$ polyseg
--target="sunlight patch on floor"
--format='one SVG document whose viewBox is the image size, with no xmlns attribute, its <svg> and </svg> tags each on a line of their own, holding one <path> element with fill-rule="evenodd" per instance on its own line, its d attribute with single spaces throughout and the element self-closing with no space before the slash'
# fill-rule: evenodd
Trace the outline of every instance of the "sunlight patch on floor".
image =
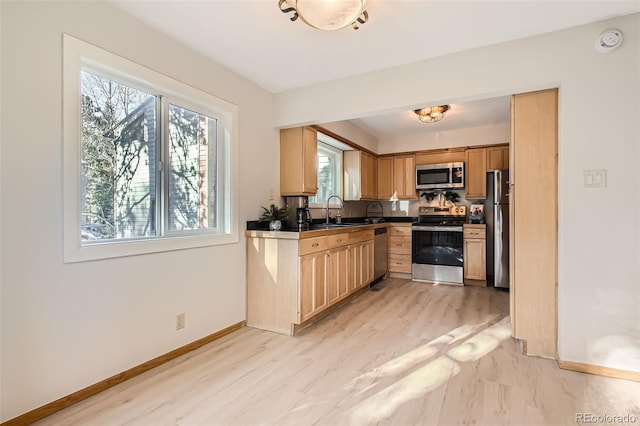
<svg viewBox="0 0 640 426">
<path fill-rule="evenodd" d="M 403 372 L 412 369 L 418 364 L 426 362 L 437 354 L 439 350 L 471 335 L 478 330 L 496 320 L 499 316 L 495 314 L 487 317 L 484 321 L 472 324 L 466 324 L 450 331 L 425 344 L 391 360 L 380 366 L 358 377 L 354 382 L 363 379 L 373 377 L 378 377 L 401 374 Z"/>
<path fill-rule="evenodd" d="M 383 376 L 398 375 L 421 363 L 425 364 L 399 380 L 374 394 L 353 408 L 351 412 L 351 419 L 355 424 L 377 422 L 390 416 L 403 404 L 411 400 L 422 397 L 431 391 L 444 384 L 452 377 L 458 374 L 461 369 L 460 362 L 475 361 L 486 355 L 499 346 L 501 342 L 511 337 L 510 317 L 506 317 L 469 338 L 458 346 L 451 348 L 446 354 L 428 361 L 447 346 L 469 336 L 498 317 L 494 315 L 480 323 L 463 325 L 437 338 L 358 377 L 350 384 L 353 389 L 360 382 L 378 378 Z M 371 384 L 365 388 L 368 390 L 376 386 Z"/>
<path fill-rule="evenodd" d="M 378 421 L 389 416 L 402 404 L 410 400 L 420 397 L 441 385 L 460 371 L 460 367 L 456 362 L 445 356 L 441 356 L 427 364 L 357 405 L 352 409 L 351 418 L 354 424 L 360 424 Z"/>
<path fill-rule="evenodd" d="M 460 362 L 476 361 L 500 345 L 501 342 L 511 337 L 511 329 L 509 317 L 505 317 L 499 322 L 484 330 L 466 341 L 462 344 L 448 351 L 448 355 L 452 358 Z"/>
</svg>

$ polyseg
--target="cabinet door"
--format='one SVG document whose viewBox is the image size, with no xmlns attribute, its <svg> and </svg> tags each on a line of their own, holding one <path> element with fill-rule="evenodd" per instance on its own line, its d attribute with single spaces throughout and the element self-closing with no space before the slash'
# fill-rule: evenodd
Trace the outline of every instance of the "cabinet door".
<svg viewBox="0 0 640 426">
<path fill-rule="evenodd" d="M 460 149 L 459 151 L 454 151 L 452 152 L 448 150 L 444 152 L 440 151 L 434 152 L 423 152 L 416 154 L 415 159 L 415 164 L 418 165 L 435 164 L 442 163 L 461 162 L 465 161 L 464 150 Z"/>
<path fill-rule="evenodd" d="M 314 128 L 304 127 L 303 130 L 303 165 L 304 169 L 303 178 L 303 192 L 316 195 L 317 191 L 317 132 Z"/>
<path fill-rule="evenodd" d="M 362 286 L 366 286 L 372 282 L 374 277 L 374 264 L 375 260 L 374 255 L 374 240 L 367 240 L 363 245 L 363 256 L 362 263 L 363 279 Z"/>
<path fill-rule="evenodd" d="M 300 311 L 301 321 L 304 321 L 328 306 L 327 299 L 326 276 L 326 266 L 327 252 L 319 252 L 306 255 L 300 257 Z"/>
<path fill-rule="evenodd" d="M 347 246 L 330 250 L 328 253 L 327 278 L 327 292 L 329 305 L 331 305 L 347 295 L 348 291 L 349 267 L 348 268 L 349 256 L 349 251 Z"/>
<path fill-rule="evenodd" d="M 464 279 L 479 280 L 483 281 L 486 280 L 486 239 L 464 239 Z"/>
<path fill-rule="evenodd" d="M 348 292 L 350 293 L 354 291 L 358 288 L 362 278 L 361 267 L 361 260 L 362 256 L 361 245 L 362 244 L 358 243 L 349 246 L 348 264 L 349 274 L 347 285 L 348 285 Z"/>
<path fill-rule="evenodd" d="M 394 156 L 394 189 L 397 199 L 416 199 L 415 178 L 415 156 L 411 155 L 404 155 L 400 156 Z"/>
<path fill-rule="evenodd" d="M 487 171 L 506 169 L 510 168 L 509 167 L 509 146 L 505 146 L 501 147 L 497 147 L 487 148 Z"/>
<path fill-rule="evenodd" d="M 282 196 L 309 195 L 315 195 L 317 191 L 317 132 L 314 128 L 308 127 L 298 127 L 300 128 L 285 129 L 281 130 L 280 137 L 280 191 Z"/>
<path fill-rule="evenodd" d="M 372 155 L 368 155 L 368 161 L 369 165 L 368 174 L 368 178 L 370 183 L 369 199 L 377 199 L 377 195 L 378 189 L 377 191 L 378 181 L 378 175 L 377 158 Z"/>
<path fill-rule="evenodd" d="M 393 157 L 380 157 L 377 159 L 378 173 L 378 179 L 377 198 L 381 200 L 390 200 L 393 195 Z"/>
<path fill-rule="evenodd" d="M 465 151 L 466 167 L 466 174 L 465 197 L 467 200 L 480 199 L 486 199 L 486 184 L 487 150 L 486 148 L 477 148 L 473 149 L 469 149 Z"/>
<path fill-rule="evenodd" d="M 377 162 L 375 157 L 365 152 L 361 152 L 361 199 L 377 199 Z"/>
</svg>

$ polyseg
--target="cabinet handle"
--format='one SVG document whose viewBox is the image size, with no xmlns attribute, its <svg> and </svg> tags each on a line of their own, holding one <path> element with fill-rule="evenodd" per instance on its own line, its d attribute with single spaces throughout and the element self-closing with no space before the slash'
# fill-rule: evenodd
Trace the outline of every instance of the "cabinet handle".
<svg viewBox="0 0 640 426">
<path fill-rule="evenodd" d="M 319 245 L 319 243 L 315 242 L 317 243 L 313 243 L 312 246 L 313 247 L 318 247 Z"/>
<path fill-rule="evenodd" d="M 343 241 L 341 240 L 343 239 L 338 239 L 337 241 L 338 243 Z"/>
</svg>

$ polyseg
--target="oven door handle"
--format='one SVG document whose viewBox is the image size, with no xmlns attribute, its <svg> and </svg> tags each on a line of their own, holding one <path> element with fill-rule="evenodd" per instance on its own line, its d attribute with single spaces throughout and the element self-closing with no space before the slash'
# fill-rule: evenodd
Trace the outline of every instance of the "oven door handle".
<svg viewBox="0 0 640 426">
<path fill-rule="evenodd" d="M 457 226 L 413 226 L 411 231 L 415 231 L 450 232 L 458 232 L 462 233 L 463 231 L 463 227 Z"/>
</svg>

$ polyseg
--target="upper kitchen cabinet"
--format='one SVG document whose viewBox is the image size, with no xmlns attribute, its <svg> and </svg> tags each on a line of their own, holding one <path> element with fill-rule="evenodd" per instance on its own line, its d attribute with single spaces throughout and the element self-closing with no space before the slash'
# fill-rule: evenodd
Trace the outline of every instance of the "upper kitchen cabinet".
<svg viewBox="0 0 640 426">
<path fill-rule="evenodd" d="M 487 171 L 500 170 L 509 168 L 509 145 L 500 146 L 492 147 L 487 148 Z"/>
<path fill-rule="evenodd" d="M 415 155 L 415 164 L 418 165 L 437 164 L 442 163 L 465 162 L 465 154 L 463 149 L 456 151 L 445 151 L 425 152 L 421 152 Z"/>
<path fill-rule="evenodd" d="M 397 155 L 393 157 L 394 161 L 393 168 L 393 189 L 397 199 L 408 199 L 413 200 L 418 199 L 415 180 L 415 155 L 411 154 L 412 155 Z"/>
<path fill-rule="evenodd" d="M 282 129 L 280 133 L 280 192 L 282 196 L 315 195 L 317 191 L 317 129 L 310 127 L 298 127 L 300 128 Z"/>
<path fill-rule="evenodd" d="M 378 171 L 377 159 L 375 156 L 363 151 L 352 150 L 354 151 L 344 151 L 344 170 L 345 178 L 344 180 L 345 200 L 372 200 L 377 199 Z"/>
<path fill-rule="evenodd" d="M 393 157 L 389 156 L 386 156 L 377 158 L 378 173 L 377 198 L 381 200 L 390 200 L 393 195 Z"/>
<path fill-rule="evenodd" d="M 474 148 L 465 150 L 465 180 L 465 198 L 469 200 L 482 199 L 486 199 L 487 195 L 486 181 L 487 163 L 487 148 Z"/>
</svg>

